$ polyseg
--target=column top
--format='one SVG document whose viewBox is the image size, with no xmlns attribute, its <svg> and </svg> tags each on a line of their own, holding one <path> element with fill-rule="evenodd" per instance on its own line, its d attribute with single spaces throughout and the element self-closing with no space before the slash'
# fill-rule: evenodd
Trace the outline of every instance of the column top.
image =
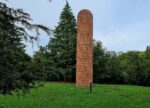
<svg viewBox="0 0 150 108">
<path fill-rule="evenodd" d="M 87 9 L 82 9 L 78 14 L 78 15 L 83 14 L 91 14 L 93 16 L 91 11 Z"/>
</svg>

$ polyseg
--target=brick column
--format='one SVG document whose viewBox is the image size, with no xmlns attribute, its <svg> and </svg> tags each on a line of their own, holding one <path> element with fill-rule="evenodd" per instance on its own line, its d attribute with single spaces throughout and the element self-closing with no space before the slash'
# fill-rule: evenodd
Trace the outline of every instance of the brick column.
<svg viewBox="0 0 150 108">
<path fill-rule="evenodd" d="M 92 14 L 89 10 L 83 9 L 85 10 L 81 10 L 78 15 L 78 21 L 77 25 L 78 29 L 77 30 L 77 54 L 76 61 L 77 59 L 76 70 L 76 86 L 79 87 L 89 87 L 89 83 L 92 82 L 93 82 L 93 18 Z"/>
</svg>

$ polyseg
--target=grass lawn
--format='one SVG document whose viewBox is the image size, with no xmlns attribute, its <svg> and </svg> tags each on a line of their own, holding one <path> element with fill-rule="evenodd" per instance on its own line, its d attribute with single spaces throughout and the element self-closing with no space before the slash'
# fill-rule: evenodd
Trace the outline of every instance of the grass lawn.
<svg viewBox="0 0 150 108">
<path fill-rule="evenodd" d="M 89 93 L 89 90 L 87 89 L 80 88 L 76 88 L 74 84 L 60 83 L 45 83 L 44 87 L 40 87 L 36 89 L 32 89 L 30 94 L 26 94 L 28 95 L 22 97 L 12 96 L 4 96 L 0 95 L 0 108 L 150 108 L 150 87 L 133 86 L 125 85 L 110 85 L 98 84 L 94 84 L 93 93 Z"/>
</svg>

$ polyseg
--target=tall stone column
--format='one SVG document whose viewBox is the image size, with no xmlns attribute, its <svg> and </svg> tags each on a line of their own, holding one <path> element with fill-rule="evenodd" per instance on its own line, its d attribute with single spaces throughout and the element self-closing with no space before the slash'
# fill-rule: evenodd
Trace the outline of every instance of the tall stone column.
<svg viewBox="0 0 150 108">
<path fill-rule="evenodd" d="M 76 70 L 76 86 L 79 87 L 89 87 L 91 81 L 92 84 L 93 82 L 93 18 L 92 14 L 89 10 L 83 9 L 85 10 L 81 10 L 78 15 L 77 30 L 77 54 L 76 61 L 77 59 Z"/>
</svg>

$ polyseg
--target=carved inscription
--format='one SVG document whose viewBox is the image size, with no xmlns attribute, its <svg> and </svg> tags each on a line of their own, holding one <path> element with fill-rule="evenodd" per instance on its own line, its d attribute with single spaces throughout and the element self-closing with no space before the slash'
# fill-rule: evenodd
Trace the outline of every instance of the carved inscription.
<svg viewBox="0 0 150 108">
<path fill-rule="evenodd" d="M 82 37 L 82 44 L 91 44 L 91 39 L 86 37 L 89 37 L 87 36 L 85 37 Z"/>
</svg>

